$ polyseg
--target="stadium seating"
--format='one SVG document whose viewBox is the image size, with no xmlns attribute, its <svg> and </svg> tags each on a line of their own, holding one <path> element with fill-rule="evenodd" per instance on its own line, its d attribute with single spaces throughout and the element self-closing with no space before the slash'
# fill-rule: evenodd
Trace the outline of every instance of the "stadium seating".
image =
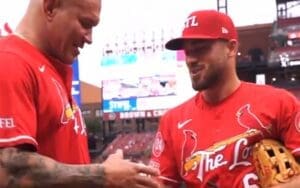
<svg viewBox="0 0 300 188">
<path fill-rule="evenodd" d="M 270 67 L 271 66 L 291 66 L 300 65 L 300 46 L 287 46 L 283 47 L 279 47 L 270 52 L 269 59 L 268 59 Z M 288 63 L 285 65 L 283 64 Z"/>
<path fill-rule="evenodd" d="M 149 159 L 151 153 L 152 145 L 154 140 L 155 134 L 154 132 L 147 132 L 143 133 L 138 133 L 120 134 L 114 139 L 112 143 L 111 142 L 103 152 L 101 158 L 104 159 L 110 154 L 114 153 L 117 149 L 122 149 L 126 158 L 133 160 L 133 161 L 146 163 Z"/>
</svg>

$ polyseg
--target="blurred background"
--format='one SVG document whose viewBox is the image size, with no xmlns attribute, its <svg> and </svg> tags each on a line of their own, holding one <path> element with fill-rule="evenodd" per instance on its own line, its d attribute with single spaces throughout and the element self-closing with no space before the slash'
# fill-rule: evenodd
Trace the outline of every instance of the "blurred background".
<svg viewBox="0 0 300 188">
<path fill-rule="evenodd" d="M 101 0 L 103 4 L 100 23 L 93 32 L 93 44 L 85 48 L 74 62 L 74 73 L 72 94 L 81 108 L 89 133 L 89 146 L 91 155 L 94 162 L 102 161 L 111 153 L 120 148 L 124 150 L 126 158 L 140 162 L 147 163 L 151 154 L 151 148 L 160 117 L 166 111 L 195 94 L 191 87 L 190 81 L 184 61 L 184 53 L 180 51 L 176 52 L 164 49 L 165 42 L 174 37 L 179 36 L 185 19 L 190 11 L 202 9 L 215 9 L 230 15 L 238 28 L 240 47 L 238 55 L 238 64 L 237 69 L 240 79 L 260 84 L 268 84 L 287 89 L 300 99 L 300 0 L 294 0 L 201 0 L 129 0 L 125 1 L 115 0 Z M 4 36 L 12 33 L 25 11 L 29 0 L 11 0 L 9 1 L 0 1 L 0 35 Z"/>
</svg>

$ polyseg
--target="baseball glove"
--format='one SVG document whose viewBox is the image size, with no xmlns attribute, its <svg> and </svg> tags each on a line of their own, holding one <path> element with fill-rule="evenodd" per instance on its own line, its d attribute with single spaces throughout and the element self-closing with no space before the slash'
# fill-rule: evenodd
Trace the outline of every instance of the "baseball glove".
<svg viewBox="0 0 300 188">
<path fill-rule="evenodd" d="M 254 145 L 253 152 L 253 160 L 260 183 L 262 188 L 266 188 L 272 186 L 282 183 L 288 182 L 292 177 L 300 173 L 300 168 L 298 164 L 293 156 L 290 151 L 289 151 L 280 143 L 274 140 L 268 139 L 264 139 Z"/>
</svg>

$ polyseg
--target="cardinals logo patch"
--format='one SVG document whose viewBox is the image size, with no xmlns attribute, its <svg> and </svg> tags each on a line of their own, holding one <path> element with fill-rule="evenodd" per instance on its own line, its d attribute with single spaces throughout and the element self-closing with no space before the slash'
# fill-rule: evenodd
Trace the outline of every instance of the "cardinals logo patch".
<svg viewBox="0 0 300 188">
<path fill-rule="evenodd" d="M 164 140 L 163 140 L 161 132 L 157 132 L 153 145 L 152 152 L 155 157 L 160 157 L 160 156 L 164 150 L 165 144 L 164 145 Z"/>
</svg>

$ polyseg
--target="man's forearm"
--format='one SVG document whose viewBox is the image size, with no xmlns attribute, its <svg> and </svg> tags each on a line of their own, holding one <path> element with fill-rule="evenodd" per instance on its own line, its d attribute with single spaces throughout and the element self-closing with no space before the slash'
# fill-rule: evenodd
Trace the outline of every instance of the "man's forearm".
<svg viewBox="0 0 300 188">
<path fill-rule="evenodd" d="M 104 178 L 105 174 L 102 166 L 93 164 L 94 165 L 69 165 L 60 163 L 49 158 L 38 154 L 33 152 L 29 152 L 21 150 L 14 148 L 6 148 L 4 149 L 0 149 L 0 187 L 44 187 L 61 187 L 66 188 L 70 187 L 74 188 L 79 187 L 104 187 Z"/>
</svg>

